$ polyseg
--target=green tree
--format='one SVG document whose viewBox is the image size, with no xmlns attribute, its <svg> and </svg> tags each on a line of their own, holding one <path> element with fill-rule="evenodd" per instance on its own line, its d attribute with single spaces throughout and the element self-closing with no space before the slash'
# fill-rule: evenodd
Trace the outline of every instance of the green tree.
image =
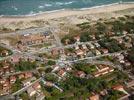
<svg viewBox="0 0 134 100">
<path fill-rule="evenodd" d="M 50 60 L 46 63 L 49 65 L 55 65 L 57 63 L 54 61 Z"/>
</svg>

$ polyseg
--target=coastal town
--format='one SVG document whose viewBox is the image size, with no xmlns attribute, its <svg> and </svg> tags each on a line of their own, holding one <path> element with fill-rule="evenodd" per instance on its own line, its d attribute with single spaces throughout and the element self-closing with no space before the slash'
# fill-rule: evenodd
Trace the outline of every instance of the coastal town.
<svg viewBox="0 0 134 100">
<path fill-rule="evenodd" d="M 125 15 L 117 17 L 111 17 L 106 19 L 100 18 L 95 21 L 80 22 L 67 28 L 62 22 L 61 25 L 53 25 L 46 27 L 34 27 L 26 29 L 18 29 L 10 31 L 8 29 L 4 29 L 0 31 L 0 100 L 134 100 L 134 12 L 133 15 Z M 67 29 L 62 29 L 64 25 Z"/>
</svg>

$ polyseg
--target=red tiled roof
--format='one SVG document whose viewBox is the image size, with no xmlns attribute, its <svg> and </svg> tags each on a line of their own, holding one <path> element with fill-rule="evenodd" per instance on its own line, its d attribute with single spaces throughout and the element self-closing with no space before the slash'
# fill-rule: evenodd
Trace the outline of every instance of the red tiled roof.
<svg viewBox="0 0 134 100">
<path fill-rule="evenodd" d="M 40 85 L 39 82 L 35 82 L 37 83 L 34 83 L 32 87 L 35 89 L 38 89 L 42 87 Z"/>
</svg>

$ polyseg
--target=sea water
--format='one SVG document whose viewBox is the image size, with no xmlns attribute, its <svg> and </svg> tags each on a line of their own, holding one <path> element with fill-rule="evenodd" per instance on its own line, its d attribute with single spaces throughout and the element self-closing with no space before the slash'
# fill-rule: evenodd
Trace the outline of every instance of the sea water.
<svg viewBox="0 0 134 100">
<path fill-rule="evenodd" d="M 101 6 L 111 4 L 122 2 L 134 2 L 134 0 L 0 0 L 0 16 L 5 15 L 33 15 L 44 12 L 50 12 L 62 10 L 67 9 L 78 10 L 88 8 Z"/>
</svg>

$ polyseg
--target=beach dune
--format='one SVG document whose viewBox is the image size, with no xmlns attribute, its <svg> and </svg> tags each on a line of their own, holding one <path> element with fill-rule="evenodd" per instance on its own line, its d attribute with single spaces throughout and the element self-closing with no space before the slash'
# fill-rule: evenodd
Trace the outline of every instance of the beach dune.
<svg viewBox="0 0 134 100">
<path fill-rule="evenodd" d="M 103 6 L 90 8 L 86 9 L 76 10 L 64 10 L 53 12 L 48 12 L 44 13 L 31 16 L 7 16 L 0 17 L 0 24 L 3 24 L 8 22 L 9 23 L 13 22 L 26 21 L 40 20 L 44 19 L 42 20 L 46 20 L 58 18 L 71 16 L 76 15 L 80 15 L 93 14 L 107 12 L 111 12 L 116 11 L 123 10 L 131 8 L 134 8 L 134 3 L 123 3 L 121 4 L 114 4 Z"/>
</svg>

